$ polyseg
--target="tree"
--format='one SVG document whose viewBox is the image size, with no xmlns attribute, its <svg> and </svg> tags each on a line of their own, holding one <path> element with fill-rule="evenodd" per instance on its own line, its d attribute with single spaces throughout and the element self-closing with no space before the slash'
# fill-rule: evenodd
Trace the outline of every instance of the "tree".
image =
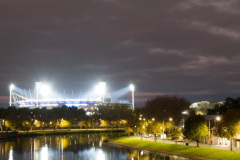
<svg viewBox="0 0 240 160">
<path fill-rule="evenodd" d="M 172 117 L 175 122 L 179 122 L 181 120 L 182 116 L 182 111 L 186 110 L 190 106 L 190 102 L 184 98 L 173 96 L 163 95 L 165 96 L 157 96 L 153 98 L 147 100 L 147 101 L 144 108 L 144 114 L 148 119 L 155 118 L 158 122 L 163 121 L 163 118 L 167 119 L 170 117 Z"/>
<path fill-rule="evenodd" d="M 141 129 L 139 128 L 143 127 L 139 124 L 141 123 L 139 120 L 140 114 L 140 110 L 141 109 L 137 108 L 133 111 L 131 111 L 131 113 L 127 116 L 129 117 L 126 117 L 127 122 L 126 127 L 130 129 L 127 130 L 130 131 L 131 129 L 131 133 L 135 133 L 136 134 L 137 132 L 141 132 Z"/>
<path fill-rule="evenodd" d="M 99 106 L 99 110 L 98 112 L 99 114 L 101 119 L 109 122 L 110 125 L 111 123 L 112 125 L 113 121 L 117 128 L 119 127 L 121 121 L 124 120 L 125 120 L 132 116 L 131 115 L 132 110 L 127 105 L 123 104 L 106 104 L 108 105 L 103 105 Z"/>
<path fill-rule="evenodd" d="M 179 127 L 174 127 L 174 128 L 170 130 L 170 135 L 172 140 L 178 140 L 182 133 Z"/>
<path fill-rule="evenodd" d="M 232 139 L 237 135 L 235 134 L 240 133 L 240 109 L 229 109 L 223 116 L 221 122 L 217 123 L 217 134 L 221 137 L 225 137 L 229 139 L 230 139 L 230 148 L 232 151 Z"/>
<path fill-rule="evenodd" d="M 154 134 L 154 139 L 156 143 L 156 135 L 157 133 L 161 133 L 162 131 L 162 129 L 161 129 L 163 126 L 163 124 L 159 122 L 154 121 L 152 122 L 153 121 L 148 122 L 147 131 L 147 132 L 153 134 Z"/>
<path fill-rule="evenodd" d="M 220 103 L 216 104 L 214 108 L 213 109 L 209 109 L 208 112 L 208 114 L 221 114 L 228 113 L 226 112 L 230 109 L 240 109 L 240 97 L 236 98 L 236 99 L 229 97 L 227 97 L 224 103 Z"/>
<path fill-rule="evenodd" d="M 185 126 L 184 129 L 183 133 L 186 138 L 192 140 L 196 141 L 197 143 L 197 147 L 199 147 L 199 143 L 201 139 L 202 138 L 208 135 L 208 131 L 207 122 L 204 116 L 199 115 L 195 115 L 186 119 L 184 126 Z"/>
</svg>

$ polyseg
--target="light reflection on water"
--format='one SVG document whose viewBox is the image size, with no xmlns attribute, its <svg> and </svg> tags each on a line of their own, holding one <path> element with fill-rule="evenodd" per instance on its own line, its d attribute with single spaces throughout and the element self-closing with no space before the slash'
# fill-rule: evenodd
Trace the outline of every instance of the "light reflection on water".
<svg viewBox="0 0 240 160">
<path fill-rule="evenodd" d="M 103 143 L 103 139 L 110 138 L 117 136 L 116 134 L 75 134 L 73 135 L 64 135 L 46 136 L 15 139 L 4 140 L 0 140 L 0 159 L 3 160 L 149 160 L 153 159 L 168 160 L 177 160 L 179 159 L 186 160 L 188 159 L 172 155 L 171 156 L 163 154 L 157 154 L 146 151 L 142 151 L 131 149 L 127 149 L 119 146 L 119 147 L 114 146 Z"/>
</svg>

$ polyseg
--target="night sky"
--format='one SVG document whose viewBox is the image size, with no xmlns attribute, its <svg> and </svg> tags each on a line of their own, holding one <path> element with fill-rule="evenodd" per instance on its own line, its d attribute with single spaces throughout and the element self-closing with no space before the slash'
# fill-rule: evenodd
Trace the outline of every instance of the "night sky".
<svg viewBox="0 0 240 160">
<path fill-rule="evenodd" d="M 157 95 L 168 94 L 184 97 L 193 102 L 204 100 L 215 101 L 223 101 L 227 97 L 238 97 L 240 93 L 240 0 L 234 0 L 116 0 L 0 0 L 0 106 L 7 107 L 9 99 L 9 84 L 13 83 L 20 88 L 33 89 L 36 81 L 40 81 L 49 83 L 60 92 L 64 90 L 78 92 L 84 94 L 94 85 L 100 81 L 107 81 L 108 93 L 113 92 L 126 87 L 131 83 L 135 84 L 136 89 L 135 106 L 143 106 L 146 100 Z M 131 100 L 131 95 L 129 91 L 123 98 Z"/>
</svg>

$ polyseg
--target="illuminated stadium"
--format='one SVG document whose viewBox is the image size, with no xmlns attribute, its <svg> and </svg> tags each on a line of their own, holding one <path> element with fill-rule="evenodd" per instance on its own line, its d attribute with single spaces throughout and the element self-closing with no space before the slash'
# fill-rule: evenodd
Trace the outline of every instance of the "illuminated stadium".
<svg viewBox="0 0 240 160">
<path fill-rule="evenodd" d="M 100 104 L 104 104 L 115 103 L 126 104 L 130 106 L 134 109 L 134 86 L 130 84 L 130 89 L 128 86 L 124 89 L 122 89 L 121 93 L 125 94 L 130 91 L 132 91 L 132 103 L 129 102 L 129 100 L 121 100 L 117 99 L 115 100 L 111 98 L 105 96 L 106 94 L 106 83 L 104 82 L 100 82 L 95 88 L 95 94 L 89 95 L 87 97 L 76 95 L 74 96 L 73 92 L 72 90 L 71 99 L 70 97 L 65 95 L 65 90 L 63 95 L 60 94 L 56 92 L 51 91 L 50 87 L 47 85 L 41 82 L 36 82 L 35 84 L 35 88 L 32 90 L 28 89 L 30 90 L 21 89 L 13 85 L 14 84 L 10 85 L 10 92 L 9 105 L 12 106 L 20 107 L 37 108 L 47 107 L 48 108 L 56 107 L 65 105 L 69 107 L 73 106 L 81 108 L 84 107 L 92 106 L 96 106 Z M 122 91 L 125 90 L 124 92 Z"/>
</svg>

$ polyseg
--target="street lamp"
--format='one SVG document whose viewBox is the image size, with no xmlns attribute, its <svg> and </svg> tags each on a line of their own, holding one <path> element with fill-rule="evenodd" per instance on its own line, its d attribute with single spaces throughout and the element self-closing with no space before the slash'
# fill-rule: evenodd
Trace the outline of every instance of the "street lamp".
<svg viewBox="0 0 240 160">
<path fill-rule="evenodd" d="M 14 89 L 14 85 L 12 83 L 9 88 L 10 89 L 10 93 L 9 104 L 11 108 L 12 105 L 12 90 Z"/>
<path fill-rule="evenodd" d="M 131 91 L 132 91 L 132 105 L 134 111 L 134 92 L 135 88 L 133 84 L 132 84 L 129 86 Z"/>
</svg>

